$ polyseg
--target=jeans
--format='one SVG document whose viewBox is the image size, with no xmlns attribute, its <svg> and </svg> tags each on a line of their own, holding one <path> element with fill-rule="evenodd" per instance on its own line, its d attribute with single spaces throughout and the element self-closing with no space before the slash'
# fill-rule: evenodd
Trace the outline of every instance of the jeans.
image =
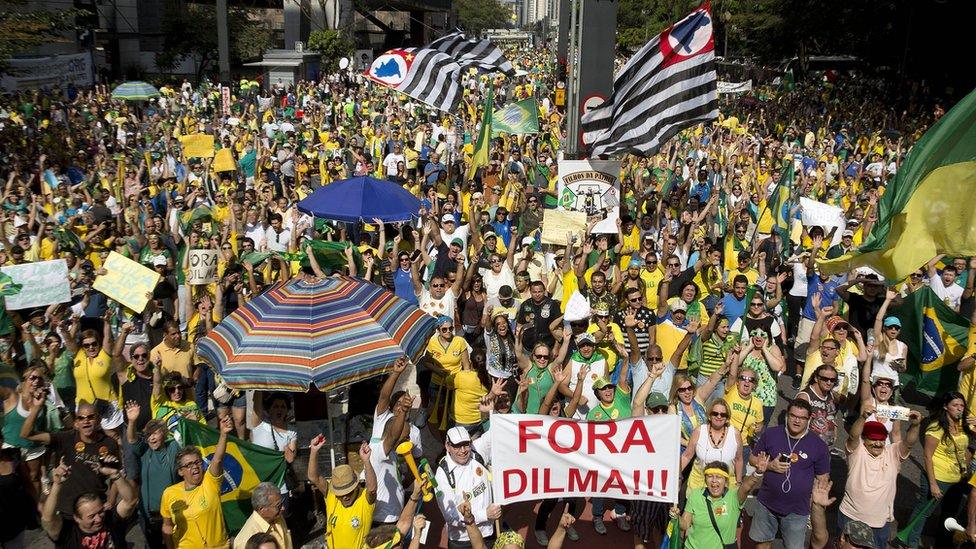
<svg viewBox="0 0 976 549">
<path fill-rule="evenodd" d="M 754 542 L 761 543 L 774 541 L 778 530 L 781 534 L 785 549 L 804 549 L 809 515 L 790 514 L 781 516 L 773 514 L 763 503 L 759 502 L 754 511 L 752 524 L 748 535 Z"/>
<path fill-rule="evenodd" d="M 203 366 L 197 366 L 202 369 L 200 375 L 195 385 L 195 401 L 202 414 L 209 411 L 209 404 L 211 395 L 216 388 L 216 383 L 213 371 L 209 367 Z"/>
<path fill-rule="evenodd" d="M 871 528 L 874 534 L 876 548 L 886 548 L 890 537 L 890 527 L 891 523 L 886 523 L 883 527 L 877 528 Z M 838 531 L 842 531 L 846 524 L 855 520 L 838 511 L 837 516 L 837 527 Z"/>
<path fill-rule="evenodd" d="M 911 532 L 908 539 L 908 546 L 913 547 L 918 547 L 926 523 L 934 511 L 938 510 L 938 531 L 935 547 L 952 547 L 952 534 L 945 530 L 942 525 L 946 518 L 956 516 L 962 496 L 969 490 L 965 475 L 962 481 L 955 483 L 936 481 L 939 488 L 943 494 L 942 499 L 934 506 L 924 513 Z M 923 475 L 919 488 L 919 498 L 912 512 L 913 517 L 920 511 L 930 497 L 929 482 L 927 476 Z"/>
<path fill-rule="evenodd" d="M 592 514 L 594 518 L 600 518 L 602 519 L 605 512 L 605 505 L 607 501 L 611 501 L 613 506 L 613 511 L 616 516 L 622 516 L 626 514 L 628 508 L 622 503 L 615 500 L 609 500 L 605 498 L 591 498 L 592 510 Z"/>
<path fill-rule="evenodd" d="M 769 424 L 771 420 L 775 410 L 775 406 L 763 406 L 763 413 L 764 415 L 762 425 L 764 430 Z"/>
</svg>

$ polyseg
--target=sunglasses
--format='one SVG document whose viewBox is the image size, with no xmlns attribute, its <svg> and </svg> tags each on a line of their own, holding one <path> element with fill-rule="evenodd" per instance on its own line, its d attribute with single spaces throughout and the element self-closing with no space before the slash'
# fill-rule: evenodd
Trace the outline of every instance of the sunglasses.
<svg viewBox="0 0 976 549">
<path fill-rule="evenodd" d="M 99 344 L 96 342 L 83 342 L 82 345 L 83 348 L 94 348 L 98 347 Z"/>
<path fill-rule="evenodd" d="M 738 376 L 737 380 L 750 383 L 755 383 L 756 378 L 754 377 L 742 376 Z"/>
<path fill-rule="evenodd" d="M 667 266 L 670 267 L 680 267 L 680 263 L 667 263 Z"/>
<path fill-rule="evenodd" d="M 749 306 L 756 307 L 762 307 L 764 303 L 760 302 L 754 302 L 749 304 L 751 305 Z"/>
<path fill-rule="evenodd" d="M 892 383 L 888 381 L 876 381 L 874 385 L 878 387 L 890 387 L 888 388 L 894 387 Z"/>
<path fill-rule="evenodd" d="M 225 251 L 233 249 L 229 246 L 223 246 L 221 249 Z"/>
<path fill-rule="evenodd" d="M 896 325 L 891 325 L 893 326 L 888 326 L 887 329 L 891 330 L 900 331 L 901 329 L 901 327 Z"/>
<path fill-rule="evenodd" d="M 79 421 L 95 421 L 98 415 L 94 414 L 89 414 L 91 415 L 77 415 L 76 414 L 75 419 Z"/>
<path fill-rule="evenodd" d="M 668 410 L 668 406 L 660 406 L 653 408 L 650 410 L 652 414 L 666 414 Z"/>
<path fill-rule="evenodd" d="M 452 327 L 442 327 L 444 328 L 440 328 L 439 331 L 444 332 L 451 332 L 455 329 Z"/>
<path fill-rule="evenodd" d="M 680 393 L 690 392 L 693 391 L 693 387 L 689 386 L 685 386 L 687 387 L 681 387 L 677 389 L 677 392 Z"/>
<path fill-rule="evenodd" d="M 133 354 L 132 357 L 134 359 L 141 359 L 148 358 L 149 354 L 147 353 L 136 353 L 138 354 Z"/>
<path fill-rule="evenodd" d="M 821 375 L 817 377 L 822 381 L 829 383 L 836 383 L 837 381 L 837 377 L 826 377 Z"/>
<path fill-rule="evenodd" d="M 203 461 L 201 460 L 198 460 L 186 463 L 180 465 L 179 469 L 202 467 Z"/>
<path fill-rule="evenodd" d="M 539 359 L 549 359 L 550 357 L 551 356 L 547 354 L 543 355 L 539 354 L 533 354 L 534 358 Z"/>
<path fill-rule="evenodd" d="M 441 283 L 439 284 L 431 284 L 431 287 L 437 288 L 438 287 L 445 287 L 445 284 Z"/>
<path fill-rule="evenodd" d="M 710 412 L 711 417 L 722 418 L 726 418 L 728 417 L 728 413 L 724 412 L 723 412 L 714 411 Z"/>
</svg>

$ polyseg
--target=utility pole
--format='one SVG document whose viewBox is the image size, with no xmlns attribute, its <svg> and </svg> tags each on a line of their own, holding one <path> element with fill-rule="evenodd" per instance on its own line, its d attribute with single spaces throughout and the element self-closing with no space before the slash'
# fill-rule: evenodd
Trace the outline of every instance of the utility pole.
<svg viewBox="0 0 976 549">
<path fill-rule="evenodd" d="M 216 12 L 217 32 L 218 50 L 219 72 L 220 82 L 226 84 L 230 84 L 229 44 L 228 15 L 227 0 L 216 0 Z"/>
</svg>

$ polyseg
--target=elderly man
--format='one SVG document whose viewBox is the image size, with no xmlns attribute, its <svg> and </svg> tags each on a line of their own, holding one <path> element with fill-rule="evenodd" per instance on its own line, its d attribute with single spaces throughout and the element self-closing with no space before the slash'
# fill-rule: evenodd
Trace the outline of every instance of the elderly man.
<svg viewBox="0 0 976 549">
<path fill-rule="evenodd" d="M 269 482 L 262 482 L 255 487 L 251 495 L 251 500 L 253 511 L 234 540 L 233 549 L 244 549 L 249 539 L 255 534 L 266 533 L 274 537 L 280 549 L 292 549 L 292 542 L 289 530 L 282 515 L 283 503 L 279 487 Z"/>
<path fill-rule="evenodd" d="M 437 466 L 435 476 L 438 488 L 436 495 L 438 505 L 445 519 L 448 532 L 448 548 L 453 549 L 469 548 L 473 546 L 466 528 L 467 521 L 458 509 L 463 502 L 469 502 L 473 514 L 475 523 L 487 546 L 492 546 L 496 535 L 493 522 L 501 517 L 501 506 L 492 502 L 488 468 L 484 456 L 488 454 L 488 437 L 480 437 L 473 444 L 467 430 L 462 427 L 455 427 L 448 430 L 446 437 L 446 447 L 447 453 Z"/>
</svg>

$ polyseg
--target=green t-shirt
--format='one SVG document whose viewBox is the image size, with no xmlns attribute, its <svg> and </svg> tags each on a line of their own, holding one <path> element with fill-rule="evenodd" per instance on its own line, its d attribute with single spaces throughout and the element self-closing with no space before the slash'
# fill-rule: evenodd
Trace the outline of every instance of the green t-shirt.
<svg viewBox="0 0 976 549">
<path fill-rule="evenodd" d="M 627 418 L 631 416 L 631 397 L 630 393 L 623 392 L 619 387 L 615 390 L 613 402 L 608 406 L 601 402 L 590 410 L 585 419 L 592 421 L 607 421 Z"/>
<path fill-rule="evenodd" d="M 737 490 L 729 489 L 722 497 L 715 499 L 710 498 L 712 510 L 722 539 L 720 541 L 711 521 L 703 490 L 693 490 L 689 495 L 685 510 L 695 516 L 684 544 L 687 549 L 711 549 L 721 547 L 726 543 L 736 543 L 736 530 L 740 513 L 738 494 Z"/>
<path fill-rule="evenodd" d="M 524 374 L 530 378 L 527 402 L 525 413 L 538 414 L 543 400 L 554 382 L 550 371 L 546 368 L 540 368 L 533 364 L 533 367 Z"/>
</svg>

